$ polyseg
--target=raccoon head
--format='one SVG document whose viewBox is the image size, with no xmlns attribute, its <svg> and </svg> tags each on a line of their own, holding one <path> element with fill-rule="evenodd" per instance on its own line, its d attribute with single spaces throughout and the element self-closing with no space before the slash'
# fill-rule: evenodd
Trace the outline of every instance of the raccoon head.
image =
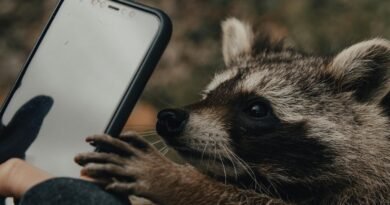
<svg viewBox="0 0 390 205">
<path fill-rule="evenodd" d="M 251 26 L 236 19 L 229 19 L 222 23 L 223 37 L 223 53 L 226 69 L 218 73 L 203 92 L 203 98 L 198 102 L 180 109 L 169 109 L 161 111 L 158 116 L 157 131 L 181 156 L 197 168 L 214 177 L 254 189 L 280 193 L 287 190 L 290 194 L 295 191 L 297 195 L 315 190 L 320 191 L 340 188 L 344 185 L 348 186 L 361 180 L 365 183 L 373 183 L 369 176 L 387 169 L 382 166 L 390 161 L 385 153 L 390 153 L 389 138 L 389 118 L 385 115 L 390 89 L 390 42 L 382 39 L 374 39 L 356 44 L 331 57 L 318 57 L 302 54 L 290 49 L 286 49 L 279 43 L 275 45 L 259 38 L 252 30 Z"/>
</svg>

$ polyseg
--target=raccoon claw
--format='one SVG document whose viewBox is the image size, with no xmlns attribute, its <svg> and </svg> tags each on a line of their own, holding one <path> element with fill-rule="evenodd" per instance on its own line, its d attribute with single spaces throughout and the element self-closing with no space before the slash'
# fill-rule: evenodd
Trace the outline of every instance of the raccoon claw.
<svg viewBox="0 0 390 205">
<path fill-rule="evenodd" d="M 132 179 L 131 174 L 125 167 L 119 165 L 107 163 L 89 163 L 81 170 L 81 174 L 84 176 L 88 176 L 93 178 L 102 179 L 106 179 L 105 181 L 111 182 L 116 180 L 118 178 L 122 178 L 128 180 L 128 179 Z"/>
<path fill-rule="evenodd" d="M 96 135 L 88 137 L 87 137 L 86 141 L 92 145 L 93 146 L 99 148 L 104 152 L 110 152 L 115 153 L 121 155 L 136 155 L 149 150 L 149 148 L 152 148 L 147 143 L 137 136 L 133 135 L 129 135 L 121 136 L 118 138 L 114 138 L 108 135 Z"/>
<path fill-rule="evenodd" d="M 128 183 L 115 182 L 108 184 L 105 188 L 107 191 L 119 194 L 132 194 L 136 192 L 136 184 L 134 183 Z"/>
<path fill-rule="evenodd" d="M 104 153 L 92 152 L 88 152 L 90 153 L 86 153 L 78 154 L 75 158 L 75 162 L 80 165 L 83 166 L 87 165 L 89 163 L 110 163 L 120 165 L 124 164 L 124 160 L 119 156 L 115 154 L 109 153 Z"/>
<path fill-rule="evenodd" d="M 139 137 L 137 133 L 133 132 L 128 132 L 124 134 L 119 136 L 119 139 L 130 144 L 139 149 L 143 151 L 148 151 L 148 150 L 153 147 L 147 142 L 140 137 Z"/>
<path fill-rule="evenodd" d="M 107 135 L 96 135 L 87 138 L 87 142 L 91 143 L 94 146 L 109 148 L 113 151 L 109 153 L 103 152 L 92 152 L 79 154 L 75 158 L 75 162 L 82 166 L 83 166 L 82 175 L 90 177 L 100 182 L 106 182 L 102 185 L 106 186 L 107 190 L 123 194 L 143 196 L 158 192 L 155 190 L 150 190 L 158 186 L 152 186 L 155 181 L 155 177 L 165 172 L 175 166 L 174 163 L 165 158 L 151 145 L 133 133 L 132 133 L 115 138 Z"/>
<path fill-rule="evenodd" d="M 139 168 L 129 166 L 130 162 L 126 162 L 128 163 L 124 166 L 117 165 L 111 164 L 102 164 L 92 163 L 88 164 L 82 169 L 81 174 L 90 177 L 99 181 L 104 181 L 107 183 L 103 184 L 108 192 L 109 191 L 119 194 L 124 195 L 142 195 L 145 193 L 147 193 L 151 183 L 151 180 L 143 176 L 146 170 Z"/>
</svg>

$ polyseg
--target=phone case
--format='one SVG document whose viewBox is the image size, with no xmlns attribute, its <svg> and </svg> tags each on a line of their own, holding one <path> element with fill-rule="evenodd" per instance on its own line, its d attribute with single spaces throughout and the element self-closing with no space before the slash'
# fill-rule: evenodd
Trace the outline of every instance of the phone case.
<svg viewBox="0 0 390 205">
<path fill-rule="evenodd" d="M 118 136 L 123 128 L 131 112 L 139 98 L 146 84 L 166 47 L 170 39 L 172 31 L 172 24 L 168 16 L 163 12 L 157 9 L 153 8 L 128 0 L 111 0 L 111 1 L 132 7 L 154 15 L 160 20 L 160 27 L 156 36 L 153 42 L 135 75 L 134 78 L 129 85 L 120 103 L 110 121 L 104 133 L 114 136 Z M 0 111 L 0 117 L 2 117 L 12 97 L 20 85 L 24 75 L 34 55 L 62 4 L 66 0 L 60 0 L 57 5 L 47 24 L 27 60 L 13 88 L 6 99 Z"/>
<path fill-rule="evenodd" d="M 137 102 L 142 92 L 152 73 L 170 40 L 172 32 L 172 24 L 170 19 L 165 13 L 160 10 L 153 8 L 137 3 L 133 1 L 119 0 L 112 0 L 115 2 L 122 3 L 145 11 L 155 15 L 160 19 L 161 25 L 156 37 L 151 46 L 133 80 L 127 90 L 126 93 L 106 130 L 106 133 L 113 136 L 118 136 L 121 132 L 127 120 L 130 115 L 132 110 Z"/>
</svg>

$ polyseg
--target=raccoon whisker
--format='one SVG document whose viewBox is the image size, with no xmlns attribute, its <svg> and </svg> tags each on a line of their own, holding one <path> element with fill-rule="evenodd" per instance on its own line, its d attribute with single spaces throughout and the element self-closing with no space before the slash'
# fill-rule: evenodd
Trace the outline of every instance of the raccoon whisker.
<svg viewBox="0 0 390 205">
<path fill-rule="evenodd" d="M 235 176 L 235 180 L 238 180 L 238 175 L 236 167 L 234 161 L 231 157 L 231 156 L 227 151 L 227 150 L 226 146 L 222 145 L 222 149 L 223 148 L 225 153 L 227 156 L 227 157 L 232 164 L 234 171 Z"/>
<path fill-rule="evenodd" d="M 272 181 L 267 179 L 268 183 L 272 186 L 268 189 L 272 188 L 274 192 L 275 195 L 279 197 L 280 197 L 280 195 L 276 187 Z"/>
<path fill-rule="evenodd" d="M 159 140 L 156 141 L 151 143 L 151 145 L 156 145 L 163 142 L 160 138 Z"/>
<path fill-rule="evenodd" d="M 146 133 L 142 133 L 138 134 L 142 136 L 143 135 L 153 135 L 157 136 L 159 135 L 155 132 L 144 132 Z"/>
<path fill-rule="evenodd" d="M 127 127 L 133 127 L 140 128 L 138 127 L 146 128 L 144 127 L 148 128 L 152 128 L 150 129 L 154 128 L 155 125 L 150 125 L 144 124 L 140 125 L 142 124 L 131 124 L 126 126 Z"/>
<path fill-rule="evenodd" d="M 144 137 L 148 137 L 159 136 L 155 134 L 143 134 L 138 136 L 146 138 Z"/>
<path fill-rule="evenodd" d="M 211 162 L 211 158 L 210 161 L 209 159 L 207 165 L 206 170 L 209 170 L 209 167 L 211 163 L 212 162 L 212 165 L 215 166 L 216 164 L 216 160 L 217 152 L 215 144 L 215 141 L 213 141 L 213 145 L 212 143 L 214 150 L 213 155 L 213 159 Z M 211 156 L 211 153 L 210 154 Z"/>
<path fill-rule="evenodd" d="M 155 134 L 156 135 L 158 134 L 154 131 L 146 131 L 148 132 L 144 131 L 146 132 L 138 132 L 137 134 L 141 136 L 144 135 Z"/>
<path fill-rule="evenodd" d="M 214 143 L 214 158 L 213 165 L 217 164 L 216 163 L 217 151 L 217 147 L 215 141 Z"/>
<path fill-rule="evenodd" d="M 149 131 L 145 131 L 136 133 L 140 135 L 143 134 L 157 134 L 157 132 L 153 130 Z"/>
<path fill-rule="evenodd" d="M 243 127 L 238 128 L 243 132 L 246 133 L 247 131 L 247 129 Z"/>
<path fill-rule="evenodd" d="M 257 182 L 257 181 L 253 172 L 246 163 L 232 152 L 231 150 L 227 149 L 228 153 L 230 153 L 233 158 L 237 160 L 238 164 L 241 165 L 245 172 L 247 172 L 250 177 L 255 181 Z"/>
<path fill-rule="evenodd" d="M 166 149 L 167 149 L 167 146 L 165 145 L 160 149 L 159 150 L 160 153 Z"/>
<path fill-rule="evenodd" d="M 161 154 L 164 156 L 168 153 L 170 149 L 169 148 L 165 149 L 165 151 Z"/>
<path fill-rule="evenodd" d="M 220 154 L 218 152 L 219 159 L 222 165 L 225 179 L 224 183 L 227 184 L 227 176 L 226 171 L 222 158 Z"/>
<path fill-rule="evenodd" d="M 163 157 L 164 156 L 171 150 L 168 148 L 166 148 L 162 153 Z"/>
<path fill-rule="evenodd" d="M 210 162 L 212 160 L 207 160 L 207 163 L 206 170 L 209 170 Z M 202 158 L 202 160 L 203 160 L 203 159 Z"/>
<path fill-rule="evenodd" d="M 162 148 L 157 151 L 161 153 L 163 152 L 161 151 L 163 151 L 167 148 L 165 147 Z"/>
<path fill-rule="evenodd" d="M 254 188 L 256 191 L 258 187 L 259 189 L 260 190 L 264 190 L 266 194 L 270 192 L 269 191 L 263 188 L 263 186 L 258 182 L 255 174 L 248 164 L 239 157 L 233 152 L 229 149 L 227 147 L 227 151 L 231 154 L 233 158 L 235 158 L 240 165 L 253 181 L 255 186 Z"/>
<path fill-rule="evenodd" d="M 201 159 L 202 162 L 204 158 L 204 154 L 206 150 L 209 143 L 209 141 L 207 141 L 202 152 Z"/>
</svg>

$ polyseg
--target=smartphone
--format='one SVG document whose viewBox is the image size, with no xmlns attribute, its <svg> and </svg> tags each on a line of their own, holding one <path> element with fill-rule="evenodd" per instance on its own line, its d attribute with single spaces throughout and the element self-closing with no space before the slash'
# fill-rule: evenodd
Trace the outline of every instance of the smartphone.
<svg viewBox="0 0 390 205">
<path fill-rule="evenodd" d="M 25 103 L 37 96 L 49 96 L 52 100 L 52 105 L 44 119 L 37 135 L 26 153 L 26 160 L 39 167 L 57 176 L 78 176 L 80 168 L 72 161 L 77 153 L 86 152 L 92 149 L 85 141 L 86 137 L 94 134 L 105 133 L 115 136 L 119 134 L 139 97 L 145 85 L 168 43 L 171 35 L 172 27 L 168 16 L 161 11 L 131 1 L 119 0 L 60 0 L 49 22 L 27 61 L 14 87 L 5 102 L 0 113 L 1 122 L 6 126 Z"/>
</svg>

